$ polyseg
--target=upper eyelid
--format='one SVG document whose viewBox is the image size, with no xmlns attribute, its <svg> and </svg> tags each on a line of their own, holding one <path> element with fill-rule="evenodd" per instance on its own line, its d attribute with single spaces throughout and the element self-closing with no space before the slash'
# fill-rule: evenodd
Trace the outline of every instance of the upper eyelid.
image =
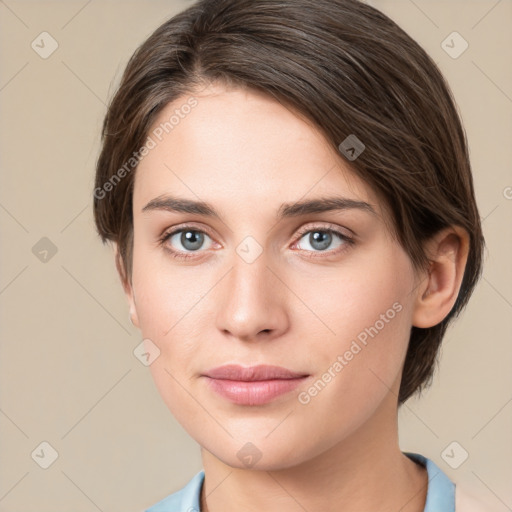
<svg viewBox="0 0 512 512">
<path fill-rule="evenodd" d="M 165 237 L 174 235 L 182 231 L 189 230 L 200 232 L 204 233 L 211 237 L 213 237 L 212 236 L 208 230 L 202 227 L 198 227 L 192 224 L 190 225 L 187 224 L 183 225 L 171 228 L 168 229 L 163 232 L 162 237 Z"/>
<path fill-rule="evenodd" d="M 314 231 L 316 229 L 320 231 L 332 231 L 337 232 L 345 236 L 349 236 L 352 237 L 356 235 L 350 228 L 341 226 L 331 223 L 323 223 L 319 222 L 319 224 L 311 226 L 312 225 L 307 225 L 300 228 L 297 231 L 301 236 L 310 231 Z M 344 231 L 350 232 L 350 235 L 345 235 Z"/>
</svg>

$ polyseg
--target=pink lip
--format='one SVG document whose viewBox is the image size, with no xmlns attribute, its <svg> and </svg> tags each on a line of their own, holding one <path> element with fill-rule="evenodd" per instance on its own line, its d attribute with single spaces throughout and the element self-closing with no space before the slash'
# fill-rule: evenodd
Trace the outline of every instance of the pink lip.
<svg viewBox="0 0 512 512">
<path fill-rule="evenodd" d="M 285 368 L 276 366 L 262 365 L 251 367 L 243 367 L 239 365 L 225 365 L 208 371 L 203 376 L 207 378 L 209 384 L 214 391 L 236 404 L 243 405 L 261 405 L 269 402 L 278 396 L 291 391 L 307 378 L 308 374 L 294 372 Z"/>
</svg>

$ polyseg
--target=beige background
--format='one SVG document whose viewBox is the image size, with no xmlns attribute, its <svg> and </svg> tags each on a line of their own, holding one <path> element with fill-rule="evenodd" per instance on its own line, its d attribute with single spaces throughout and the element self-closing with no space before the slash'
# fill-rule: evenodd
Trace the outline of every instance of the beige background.
<svg viewBox="0 0 512 512">
<path fill-rule="evenodd" d="M 101 245 L 94 231 L 91 206 L 95 162 L 99 148 L 99 133 L 107 102 L 131 53 L 159 24 L 191 2 L 181 1 L 46 1 L 0 0 L 0 109 L 1 151 L 0 225 L 1 233 L 0 298 L 1 357 L 0 362 L 0 511 L 140 511 L 184 485 L 201 467 L 199 450 L 162 403 L 148 371 L 132 353 L 141 340 L 138 331 L 131 326 L 109 248 Z M 512 364 L 512 187 L 512 69 L 512 2 L 508 0 L 439 1 L 425 0 L 372 0 L 372 4 L 391 16 L 433 56 L 450 83 L 463 116 L 469 140 L 477 195 L 488 247 L 484 277 L 464 315 L 446 337 L 436 381 L 422 398 L 409 401 L 400 412 L 401 449 L 430 456 L 455 482 L 465 482 L 500 512 L 512 509 Z M 455 60 L 446 53 L 440 43 L 455 30 L 470 44 L 467 50 Z M 45 60 L 30 45 L 45 30 L 58 42 L 58 49 Z M 468 451 L 468 459 L 454 470 L 442 453 L 455 440 L 454 459 Z M 59 455 L 47 470 L 37 465 L 50 456 L 50 449 L 38 446 L 46 440 Z M 42 262 L 34 253 L 47 245 L 46 236 L 58 251 Z"/>
</svg>

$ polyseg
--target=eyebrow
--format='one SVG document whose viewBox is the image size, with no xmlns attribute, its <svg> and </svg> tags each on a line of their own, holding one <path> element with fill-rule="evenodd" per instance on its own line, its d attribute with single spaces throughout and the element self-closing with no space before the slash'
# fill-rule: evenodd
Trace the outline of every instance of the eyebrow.
<svg viewBox="0 0 512 512">
<path fill-rule="evenodd" d="M 338 196 L 329 196 L 289 203 L 282 203 L 278 210 L 277 217 L 280 220 L 286 218 L 296 217 L 304 215 L 331 211 L 360 210 L 365 211 L 373 215 L 377 216 L 377 212 L 369 203 L 362 201 L 350 199 Z M 163 195 L 149 201 L 140 211 L 145 212 L 159 210 L 181 213 L 187 213 L 200 215 L 208 217 L 213 217 L 221 220 L 221 216 L 212 205 L 206 202 L 193 200 L 167 195 Z"/>
</svg>

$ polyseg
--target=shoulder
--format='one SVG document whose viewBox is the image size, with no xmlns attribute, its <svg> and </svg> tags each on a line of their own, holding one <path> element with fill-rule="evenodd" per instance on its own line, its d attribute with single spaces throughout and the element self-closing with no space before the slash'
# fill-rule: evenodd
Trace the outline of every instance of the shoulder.
<svg viewBox="0 0 512 512">
<path fill-rule="evenodd" d="M 200 512 L 200 495 L 202 486 L 204 479 L 204 470 L 201 470 L 183 488 L 165 498 L 149 508 L 144 512 Z"/>
<path fill-rule="evenodd" d="M 497 509 L 482 501 L 469 491 L 467 485 L 455 484 L 455 508 L 456 512 L 497 512 Z"/>
</svg>

